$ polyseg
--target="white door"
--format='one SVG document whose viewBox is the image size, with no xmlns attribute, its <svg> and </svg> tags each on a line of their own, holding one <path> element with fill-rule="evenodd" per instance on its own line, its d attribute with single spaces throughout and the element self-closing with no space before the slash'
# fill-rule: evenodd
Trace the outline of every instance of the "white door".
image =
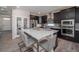
<svg viewBox="0 0 79 59">
<path fill-rule="evenodd" d="M 3 18 L 3 25 L 2 23 L 3 27 L 3 30 L 11 30 L 11 22 L 10 18 Z"/>
</svg>

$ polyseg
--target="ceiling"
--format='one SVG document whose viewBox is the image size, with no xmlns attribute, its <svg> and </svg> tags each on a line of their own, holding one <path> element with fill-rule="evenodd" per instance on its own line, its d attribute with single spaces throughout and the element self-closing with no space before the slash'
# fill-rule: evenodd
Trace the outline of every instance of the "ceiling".
<svg viewBox="0 0 79 59">
<path fill-rule="evenodd" d="M 18 8 L 26 10 L 31 12 L 31 14 L 36 15 L 40 15 L 38 16 L 49 14 L 47 13 L 53 12 L 51 13 L 59 12 L 61 10 L 72 7 L 73 6 L 21 6 Z"/>
<path fill-rule="evenodd" d="M 7 15 L 11 15 L 11 12 L 12 8 L 16 8 L 21 9 L 28 11 L 33 15 L 39 15 L 37 16 L 45 15 L 51 12 L 53 13 L 58 12 L 61 10 L 72 7 L 73 6 L 15 6 L 17 7 L 11 6 L 0 6 L 0 14 Z M 2 11 L 2 9 L 3 9 L 3 10 Z"/>
<path fill-rule="evenodd" d="M 12 12 L 11 13 L 12 7 L 10 6 L 0 6 L 0 15 L 9 15 L 10 16 Z"/>
</svg>

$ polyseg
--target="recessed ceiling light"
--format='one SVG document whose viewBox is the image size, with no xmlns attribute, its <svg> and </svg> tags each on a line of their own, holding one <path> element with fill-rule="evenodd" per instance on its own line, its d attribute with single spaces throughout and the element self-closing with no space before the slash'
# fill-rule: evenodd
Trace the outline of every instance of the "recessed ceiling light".
<svg viewBox="0 0 79 59">
<path fill-rule="evenodd" d="M 37 13 L 40 14 L 40 12 Z"/>
<path fill-rule="evenodd" d="M 4 9 L 5 8 L 1 8 L 2 12 Z"/>
<path fill-rule="evenodd" d="M 20 6 L 16 6 L 16 8 L 20 8 Z"/>
</svg>

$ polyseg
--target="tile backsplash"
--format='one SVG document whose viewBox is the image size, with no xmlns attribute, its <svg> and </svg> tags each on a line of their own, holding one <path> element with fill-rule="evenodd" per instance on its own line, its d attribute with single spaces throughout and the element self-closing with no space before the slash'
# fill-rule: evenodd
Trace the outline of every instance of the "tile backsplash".
<svg viewBox="0 0 79 59">
<path fill-rule="evenodd" d="M 76 23 L 75 25 L 75 29 L 79 29 L 79 23 Z"/>
</svg>

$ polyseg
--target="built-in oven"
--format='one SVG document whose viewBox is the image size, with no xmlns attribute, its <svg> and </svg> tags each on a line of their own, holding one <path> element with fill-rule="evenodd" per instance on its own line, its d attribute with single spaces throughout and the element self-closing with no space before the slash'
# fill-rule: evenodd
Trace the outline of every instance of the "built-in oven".
<svg viewBox="0 0 79 59">
<path fill-rule="evenodd" d="M 74 31 L 71 29 L 62 29 L 61 32 L 62 30 L 62 35 L 71 36 L 69 37 L 74 37 Z"/>
<path fill-rule="evenodd" d="M 61 20 L 61 34 L 64 35 L 72 37 L 74 37 L 74 19 L 69 19 L 71 20 Z"/>
</svg>

